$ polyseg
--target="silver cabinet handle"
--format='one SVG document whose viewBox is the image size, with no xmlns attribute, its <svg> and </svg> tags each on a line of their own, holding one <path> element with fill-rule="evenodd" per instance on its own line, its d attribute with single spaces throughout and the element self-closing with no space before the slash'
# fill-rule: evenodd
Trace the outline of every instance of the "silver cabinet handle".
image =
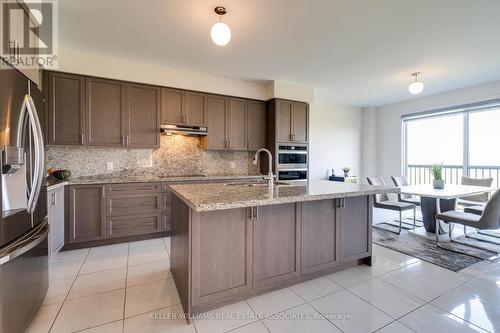
<svg viewBox="0 0 500 333">
<path fill-rule="evenodd" d="M 143 203 L 142 204 L 142 205 L 151 206 L 157 205 L 156 204 L 156 202 L 145 202 Z"/>
<path fill-rule="evenodd" d="M 142 226 L 146 226 L 155 225 L 155 222 L 147 222 L 142 224 L 144 225 Z"/>
<path fill-rule="evenodd" d="M 81 133 L 81 143 L 83 146 L 84 142 L 84 133 Z"/>
<path fill-rule="evenodd" d="M 126 204 L 125 204 L 112 204 L 112 207 L 119 208 L 126 208 L 130 206 Z"/>
<path fill-rule="evenodd" d="M 55 206 L 56 204 L 56 197 L 55 193 L 52 193 L 52 205 Z"/>
<path fill-rule="evenodd" d="M 259 212 L 258 207 L 255 207 L 254 212 L 254 218 L 257 219 L 259 218 Z"/>
</svg>

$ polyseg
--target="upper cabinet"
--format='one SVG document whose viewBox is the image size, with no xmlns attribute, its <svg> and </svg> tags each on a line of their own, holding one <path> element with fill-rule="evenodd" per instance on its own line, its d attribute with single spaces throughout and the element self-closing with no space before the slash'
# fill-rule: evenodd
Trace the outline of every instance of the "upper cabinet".
<svg viewBox="0 0 500 333">
<path fill-rule="evenodd" d="M 227 98 L 222 96 L 212 95 L 207 95 L 206 111 L 208 134 L 203 140 L 203 147 L 208 150 L 224 150 L 243 151 L 248 150 L 248 137 L 247 133 L 248 129 L 247 111 L 248 101 L 244 99 L 234 98 Z"/>
<path fill-rule="evenodd" d="M 120 81 L 103 79 L 53 72 L 44 72 L 44 82 L 45 110 L 48 115 L 47 120 L 48 137 L 46 141 L 48 145 L 120 146 L 154 148 L 159 147 L 160 135 L 160 111 L 161 99 L 160 88 L 154 86 L 126 83 Z"/>
<path fill-rule="evenodd" d="M 48 135 L 46 139 L 48 145 L 83 145 L 85 133 L 85 80 L 82 76 L 48 72 L 44 72 L 44 92 L 46 112 L 48 116 Z"/>
<path fill-rule="evenodd" d="M 125 137 L 126 135 L 125 145 L 132 147 L 160 147 L 160 141 L 159 131 L 160 121 L 160 88 L 143 85 L 129 84 L 127 87 L 128 104 L 127 113 L 125 117 Z"/>
<path fill-rule="evenodd" d="M 273 111 L 274 109 L 275 133 L 276 142 L 293 142 L 308 143 L 308 134 L 309 105 L 304 103 L 277 99 L 271 102 Z"/>
<path fill-rule="evenodd" d="M 206 109 L 208 135 L 202 139 L 204 148 L 210 150 L 218 150 L 227 149 L 227 143 L 225 131 L 226 125 L 226 113 L 227 107 L 226 98 L 221 96 L 210 95 L 207 96 Z"/>
<path fill-rule="evenodd" d="M 118 81 L 91 78 L 87 78 L 86 92 L 87 101 L 86 126 L 88 130 L 87 137 L 88 144 L 100 146 L 118 146 L 125 145 L 127 140 L 123 125 L 125 121 L 126 111 L 126 88 L 125 84 Z"/>
<path fill-rule="evenodd" d="M 226 114 L 226 125 L 227 148 L 233 150 L 246 150 L 247 146 L 247 131 L 246 123 L 247 105 L 247 101 L 243 99 L 232 98 L 228 98 L 227 102 L 228 106 Z"/>
<path fill-rule="evenodd" d="M 257 150 L 266 146 L 266 110 L 264 102 L 256 101 L 248 101 L 247 106 L 247 150 Z"/>
<path fill-rule="evenodd" d="M 165 88 L 163 88 L 161 92 L 161 123 L 166 124 L 182 124 L 196 126 L 201 126 L 206 125 L 205 112 L 205 94 L 197 93 Z"/>
</svg>

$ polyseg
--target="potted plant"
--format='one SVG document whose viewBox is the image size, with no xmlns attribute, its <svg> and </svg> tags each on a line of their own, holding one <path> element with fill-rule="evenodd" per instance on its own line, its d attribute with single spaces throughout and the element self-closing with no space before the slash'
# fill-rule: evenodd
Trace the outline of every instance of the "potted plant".
<svg viewBox="0 0 500 333">
<path fill-rule="evenodd" d="M 342 170 L 344 173 L 344 177 L 345 177 L 347 178 L 349 174 L 350 170 L 350 167 L 343 167 Z"/>
<path fill-rule="evenodd" d="M 431 172 L 433 176 L 433 188 L 436 189 L 443 189 L 445 184 L 444 180 L 442 178 L 443 165 L 441 164 L 433 164 L 431 168 Z"/>
</svg>

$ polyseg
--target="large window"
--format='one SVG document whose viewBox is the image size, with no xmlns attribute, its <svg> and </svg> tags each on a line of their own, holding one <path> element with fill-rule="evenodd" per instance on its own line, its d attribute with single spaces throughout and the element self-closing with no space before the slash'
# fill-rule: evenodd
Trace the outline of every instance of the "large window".
<svg viewBox="0 0 500 333">
<path fill-rule="evenodd" d="M 476 178 L 493 178 L 493 185 L 498 187 L 500 183 L 500 107 L 491 104 L 472 108 L 464 108 L 460 110 L 450 110 L 403 117 L 403 123 L 404 157 L 403 166 L 405 174 L 412 184 L 426 184 L 432 181 L 429 169 L 431 165 L 436 163 L 444 165 L 444 178 L 447 183 L 459 183 L 463 174 Z"/>
</svg>

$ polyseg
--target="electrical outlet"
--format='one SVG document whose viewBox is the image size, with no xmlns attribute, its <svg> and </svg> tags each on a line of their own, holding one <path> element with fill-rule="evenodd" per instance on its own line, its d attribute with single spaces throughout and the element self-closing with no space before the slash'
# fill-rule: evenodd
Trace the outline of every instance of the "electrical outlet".
<svg viewBox="0 0 500 333">
<path fill-rule="evenodd" d="M 106 165 L 108 171 L 112 171 L 114 168 L 113 162 L 109 161 L 108 161 Z"/>
<path fill-rule="evenodd" d="M 230 167 L 231 169 L 235 169 L 236 167 L 236 165 L 234 161 L 231 161 L 230 163 Z"/>
</svg>

